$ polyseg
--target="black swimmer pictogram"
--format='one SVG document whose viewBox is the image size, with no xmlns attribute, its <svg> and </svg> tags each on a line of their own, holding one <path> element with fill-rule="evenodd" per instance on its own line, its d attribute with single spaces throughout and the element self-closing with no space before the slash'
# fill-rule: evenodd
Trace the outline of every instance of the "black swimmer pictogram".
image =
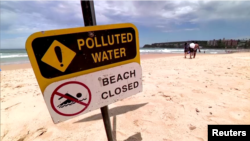
<svg viewBox="0 0 250 141">
<path fill-rule="evenodd" d="M 75 97 L 68 93 L 66 93 L 65 96 L 69 97 L 75 100 L 72 100 L 68 99 L 63 102 L 59 105 L 56 107 L 60 108 L 67 107 L 68 106 L 76 103 L 76 101 L 80 101 L 87 100 L 87 98 L 79 99 L 83 96 L 82 93 L 77 93 L 76 96 L 77 97 Z M 62 99 L 64 97 L 60 97 L 58 100 Z"/>
</svg>

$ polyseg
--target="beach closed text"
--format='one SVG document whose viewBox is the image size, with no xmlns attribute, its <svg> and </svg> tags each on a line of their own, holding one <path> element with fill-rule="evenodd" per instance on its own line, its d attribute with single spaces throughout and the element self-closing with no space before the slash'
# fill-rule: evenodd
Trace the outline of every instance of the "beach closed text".
<svg viewBox="0 0 250 141">
<path fill-rule="evenodd" d="M 122 86 L 119 86 L 119 82 L 122 81 L 127 81 L 128 79 L 135 78 L 136 76 L 136 70 L 130 70 L 132 71 L 128 71 L 121 74 L 115 75 L 109 76 L 111 77 L 103 78 L 101 81 L 103 87 L 113 84 L 118 84 L 118 87 L 114 86 L 113 89 L 106 91 L 102 92 L 101 96 L 103 100 L 104 99 L 107 99 L 113 97 L 117 95 L 119 95 L 128 91 L 130 91 L 137 88 L 139 86 L 139 82 L 137 81 L 131 82 L 126 84 Z"/>
</svg>

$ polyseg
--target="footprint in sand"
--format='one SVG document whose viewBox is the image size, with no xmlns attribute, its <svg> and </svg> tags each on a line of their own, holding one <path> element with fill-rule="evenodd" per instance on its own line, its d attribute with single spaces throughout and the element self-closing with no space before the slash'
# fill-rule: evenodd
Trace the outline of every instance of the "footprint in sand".
<svg viewBox="0 0 250 141">
<path fill-rule="evenodd" d="M 139 126 L 140 125 L 138 120 L 136 120 L 132 123 L 134 123 L 134 125 Z"/>
<path fill-rule="evenodd" d="M 40 128 L 36 130 L 38 131 L 34 132 L 38 135 L 36 137 L 43 135 L 46 131 L 47 133 L 47 129 L 45 128 Z"/>
<path fill-rule="evenodd" d="M 21 88 L 25 85 L 23 84 L 19 84 L 21 85 L 18 85 L 14 88 Z"/>
<path fill-rule="evenodd" d="M 22 141 L 26 139 L 31 140 L 33 140 L 38 137 L 41 136 L 47 132 L 47 129 L 45 128 L 40 128 L 35 131 L 31 133 L 29 132 L 24 136 L 19 139 L 19 141 Z"/>
<path fill-rule="evenodd" d="M 3 140 L 4 137 L 8 134 L 9 130 L 5 131 L 4 130 L 4 134 L 5 135 L 1 136 L 1 140 Z"/>
</svg>

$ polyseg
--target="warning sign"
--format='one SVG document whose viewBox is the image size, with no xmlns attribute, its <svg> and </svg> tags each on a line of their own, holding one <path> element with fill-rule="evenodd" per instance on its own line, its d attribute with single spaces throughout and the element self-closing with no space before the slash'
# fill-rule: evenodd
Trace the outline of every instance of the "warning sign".
<svg viewBox="0 0 250 141">
<path fill-rule="evenodd" d="M 43 93 L 45 88 L 50 84 L 57 81 L 106 69 L 125 64 L 135 62 L 140 64 L 140 60 L 138 32 L 137 28 L 132 24 L 126 23 L 124 24 L 119 24 L 103 25 L 82 27 L 47 31 L 38 32 L 31 35 L 26 42 L 26 49 L 33 69 L 42 93 Z"/>
<path fill-rule="evenodd" d="M 44 94 L 44 98 L 49 111 L 54 123 L 58 123 L 72 118 L 99 108 L 113 103 L 119 100 L 121 100 L 138 93 L 142 91 L 142 70 L 140 64 L 136 63 L 130 63 L 123 65 L 99 71 L 75 77 L 67 79 L 52 83 L 45 89 Z"/>
<path fill-rule="evenodd" d="M 80 82 L 76 81 L 69 81 L 71 82 L 67 82 L 60 85 L 53 91 L 50 102 L 51 104 L 51 106 L 55 112 L 61 115 L 66 116 L 73 116 L 78 114 L 82 112 L 87 108 L 91 101 L 91 92 L 88 87 L 84 84 Z"/>
<path fill-rule="evenodd" d="M 73 59 L 75 57 L 76 53 L 56 40 L 54 40 L 52 44 L 49 48 L 44 55 L 41 60 L 45 63 L 62 72 L 64 72 L 67 68 Z"/>
</svg>

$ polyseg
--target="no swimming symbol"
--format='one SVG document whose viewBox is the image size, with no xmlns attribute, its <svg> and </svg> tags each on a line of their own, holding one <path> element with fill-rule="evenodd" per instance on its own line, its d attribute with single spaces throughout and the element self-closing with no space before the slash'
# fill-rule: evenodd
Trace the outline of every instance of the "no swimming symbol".
<svg viewBox="0 0 250 141">
<path fill-rule="evenodd" d="M 86 110 L 89 105 L 91 101 L 91 92 L 88 87 L 84 84 L 80 82 L 76 81 L 71 81 L 62 84 L 55 89 L 52 94 L 50 100 L 51 106 L 54 111 L 59 114 L 65 116 L 74 116 L 79 114 Z"/>
</svg>

